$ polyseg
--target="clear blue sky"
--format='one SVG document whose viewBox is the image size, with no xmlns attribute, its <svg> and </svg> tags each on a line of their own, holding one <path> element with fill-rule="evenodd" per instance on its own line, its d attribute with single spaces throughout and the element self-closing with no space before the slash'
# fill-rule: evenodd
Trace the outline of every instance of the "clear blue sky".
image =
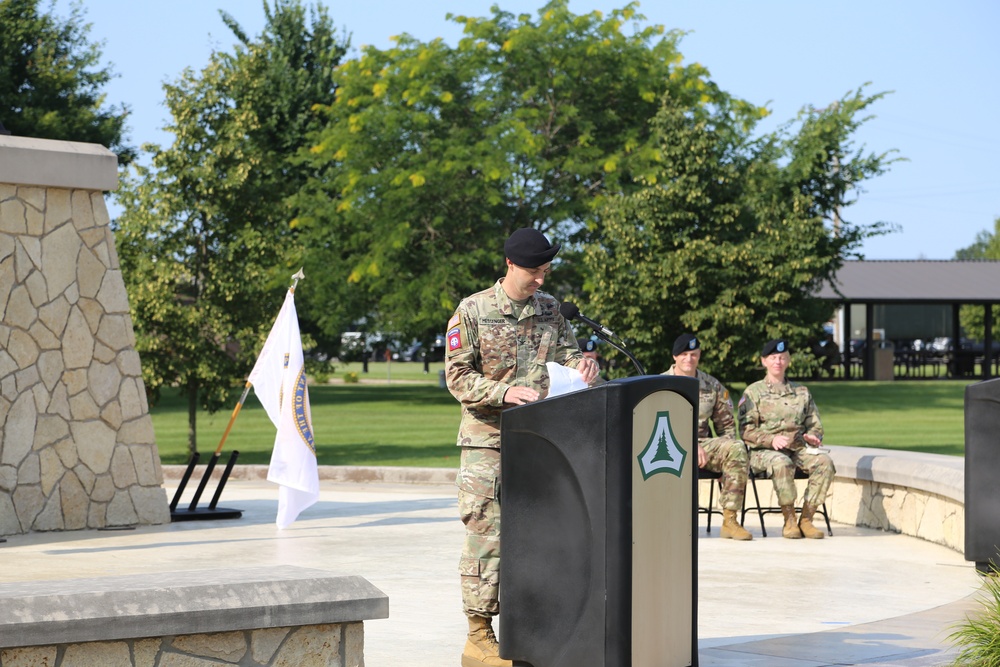
<svg viewBox="0 0 1000 667">
<path fill-rule="evenodd" d="M 877 153 L 895 148 L 908 162 L 898 162 L 888 174 L 870 182 L 858 203 L 844 210 L 844 218 L 861 224 L 881 220 L 899 224 L 901 232 L 867 241 L 862 251 L 868 259 L 951 259 L 957 249 L 970 245 L 981 230 L 992 231 L 1000 210 L 1000 43 L 1000 2 L 993 0 L 928 1 L 924 0 L 844 0 L 835 3 L 794 0 L 644 0 L 638 9 L 651 22 L 688 32 L 679 45 L 686 62 L 701 62 L 725 91 L 772 110 L 772 126 L 791 119 L 805 105 L 822 107 L 870 81 L 869 92 L 895 91 L 873 107 L 874 118 L 857 135 L 858 143 Z M 87 20 L 92 24 L 90 39 L 104 41 L 104 57 L 120 76 L 108 88 L 108 102 L 131 107 L 130 142 L 137 145 L 149 141 L 166 144 L 171 138 L 160 130 L 166 120 L 161 83 L 175 80 L 185 67 L 201 70 L 213 49 L 229 50 L 235 40 L 218 15 L 219 8 L 231 13 L 249 34 L 258 35 L 264 21 L 262 0 L 176 0 L 166 3 L 126 0 L 84 0 Z M 425 41 L 438 36 L 454 44 L 461 28 L 445 19 L 447 12 L 487 17 L 492 0 L 372 0 L 341 2 L 325 2 L 336 25 L 351 35 L 352 46 L 390 47 L 390 36 L 405 32 Z M 626 3 L 601 0 L 570 0 L 574 13 L 620 8 Z M 543 1 L 502 0 L 499 7 L 514 13 L 536 13 Z M 69 0 L 57 0 L 57 12 L 65 14 Z"/>
</svg>

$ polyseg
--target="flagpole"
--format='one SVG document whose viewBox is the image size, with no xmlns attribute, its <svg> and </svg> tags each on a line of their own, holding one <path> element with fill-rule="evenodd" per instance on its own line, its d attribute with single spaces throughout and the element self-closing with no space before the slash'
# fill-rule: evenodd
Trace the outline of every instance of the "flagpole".
<svg viewBox="0 0 1000 667">
<path fill-rule="evenodd" d="M 218 457 L 222 450 L 225 442 L 238 415 L 247 397 L 252 384 L 247 380 L 241 396 L 232 414 L 229 422 L 215 451 L 215 456 Z M 298 272 L 291 277 L 293 281 L 289 289 L 294 294 L 295 289 L 299 280 L 304 278 L 304 274 L 301 267 Z"/>
</svg>

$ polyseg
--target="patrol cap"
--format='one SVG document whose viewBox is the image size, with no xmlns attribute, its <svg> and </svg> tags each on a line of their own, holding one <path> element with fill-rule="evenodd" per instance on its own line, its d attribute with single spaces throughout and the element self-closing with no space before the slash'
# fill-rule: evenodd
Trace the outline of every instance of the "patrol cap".
<svg viewBox="0 0 1000 667">
<path fill-rule="evenodd" d="M 579 348 L 583 352 L 591 352 L 596 351 L 597 347 L 597 342 L 591 338 L 581 338 L 577 340 Z"/>
<path fill-rule="evenodd" d="M 784 339 L 774 339 L 765 343 L 760 354 L 763 358 L 775 353 L 790 352 L 790 349 L 787 343 Z"/>
<path fill-rule="evenodd" d="M 505 256 L 516 265 L 526 268 L 535 268 L 551 262 L 561 247 L 559 244 L 551 244 L 543 234 L 534 228 L 522 228 L 513 232 L 504 244 Z"/>
<path fill-rule="evenodd" d="M 676 356 L 684 352 L 695 350 L 700 348 L 700 341 L 695 335 L 688 333 L 683 333 L 675 340 L 672 349 L 672 355 Z"/>
</svg>

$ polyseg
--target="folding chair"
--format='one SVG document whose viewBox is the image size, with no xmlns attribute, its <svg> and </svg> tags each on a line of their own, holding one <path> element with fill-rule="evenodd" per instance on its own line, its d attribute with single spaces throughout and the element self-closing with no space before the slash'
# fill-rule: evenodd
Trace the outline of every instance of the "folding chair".
<svg viewBox="0 0 1000 667">
<path fill-rule="evenodd" d="M 748 480 L 750 481 L 754 496 L 755 502 L 763 537 L 767 536 L 766 530 L 764 524 L 764 515 L 771 513 L 781 513 L 781 507 L 761 507 L 756 482 L 758 480 L 767 480 L 771 478 L 767 472 L 757 473 L 751 468 L 748 475 Z M 816 514 L 822 515 L 825 521 L 828 535 L 833 536 L 832 529 L 828 515 L 825 500 L 821 506 L 816 509 Z M 808 479 L 808 475 L 800 469 L 796 467 L 794 477 L 796 480 L 803 479 Z M 741 515 L 741 526 L 745 521 L 746 514 L 754 508 L 747 508 L 744 495 L 744 504 Z M 801 515 L 801 506 L 796 506 L 795 511 Z"/>
<path fill-rule="evenodd" d="M 709 488 L 709 498 L 707 507 L 698 506 L 698 514 L 707 514 L 707 520 L 706 533 L 710 533 L 711 529 L 712 514 L 724 515 L 722 510 L 716 508 L 714 504 L 714 490 L 718 484 L 721 491 L 721 473 L 714 472 L 701 468 L 697 468 L 698 480 L 706 479 L 711 481 Z"/>
</svg>

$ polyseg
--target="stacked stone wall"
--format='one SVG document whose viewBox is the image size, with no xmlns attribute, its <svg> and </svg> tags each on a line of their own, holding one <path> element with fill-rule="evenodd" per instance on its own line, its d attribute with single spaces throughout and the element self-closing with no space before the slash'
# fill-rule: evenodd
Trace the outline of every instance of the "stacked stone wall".
<svg viewBox="0 0 1000 667">
<path fill-rule="evenodd" d="M 128 302 L 102 191 L 0 183 L 0 534 L 166 523 L 170 517 L 129 311 Z"/>
<path fill-rule="evenodd" d="M 230 632 L 146 638 L 130 640 L 90 642 L 0 649 L 0 666 L 39 665 L 55 667 L 182 667 L 236 665 L 243 667 L 302 667 L 334 665 L 348 667 L 363 667 L 363 622 L 316 625 L 288 628 L 270 628 Z"/>
</svg>

